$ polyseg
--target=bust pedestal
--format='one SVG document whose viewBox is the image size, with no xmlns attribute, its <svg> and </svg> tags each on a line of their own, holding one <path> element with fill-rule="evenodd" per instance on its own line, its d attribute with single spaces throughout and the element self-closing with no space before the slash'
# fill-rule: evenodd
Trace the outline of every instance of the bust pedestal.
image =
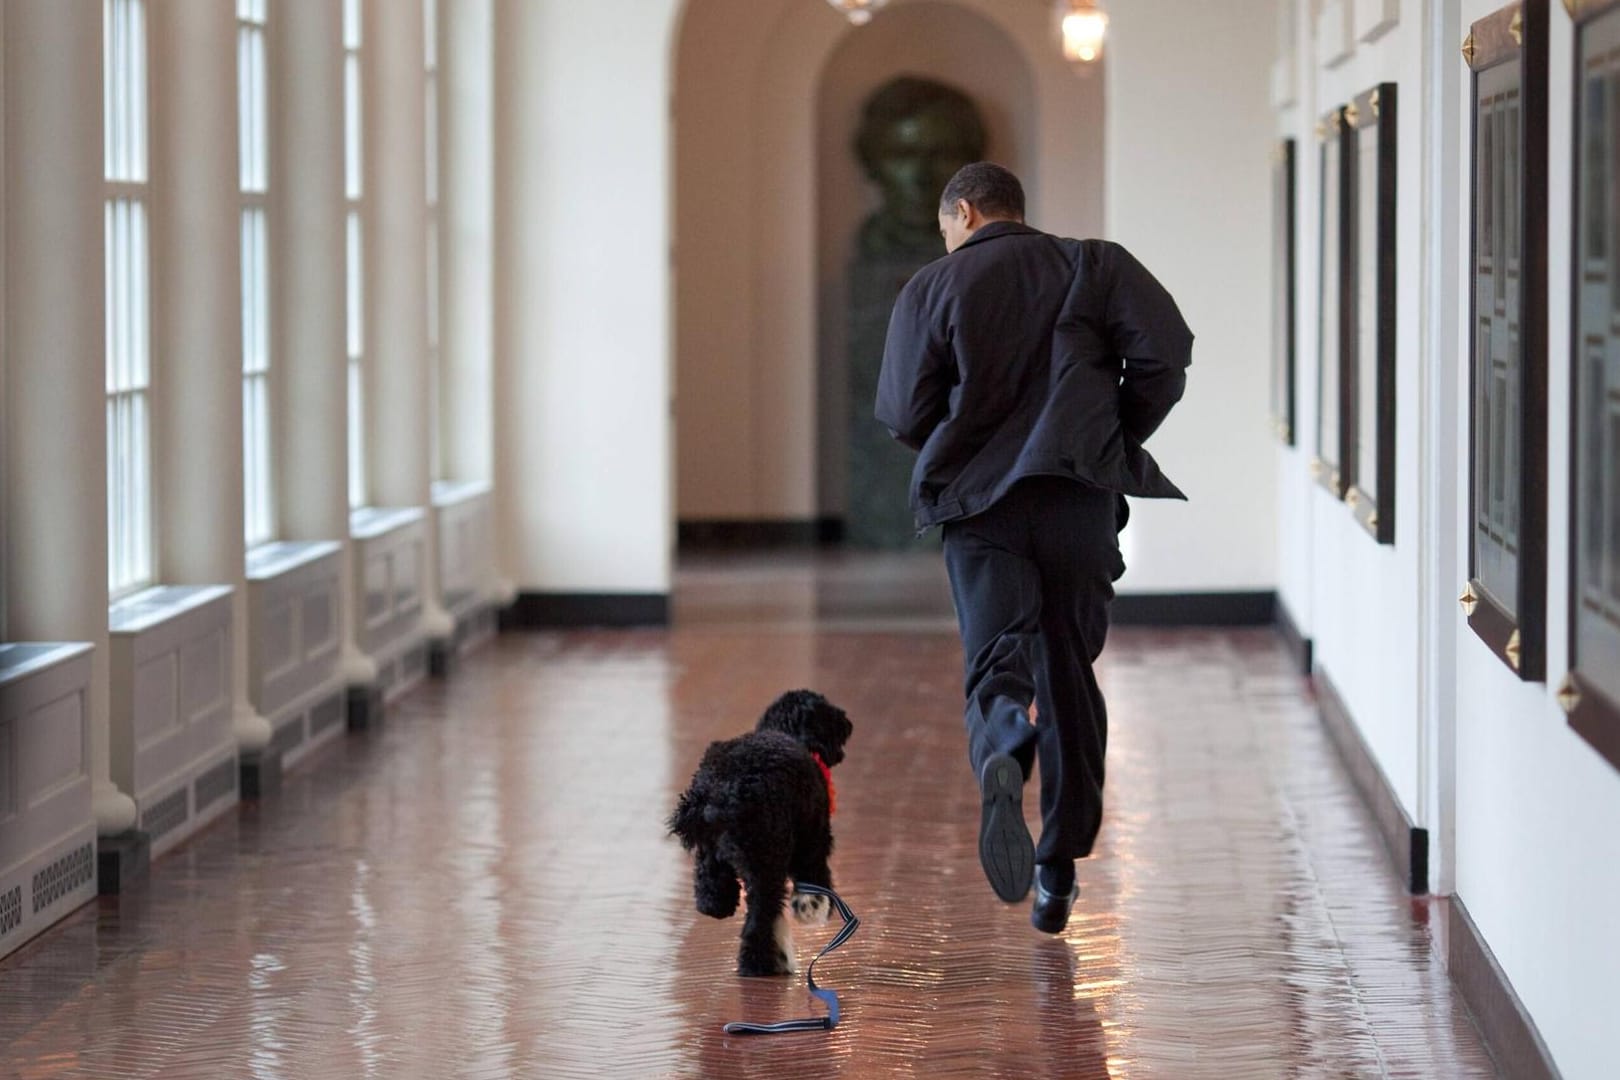
<svg viewBox="0 0 1620 1080">
<path fill-rule="evenodd" d="M 859 256 L 849 270 L 848 388 L 850 401 L 846 539 L 851 546 L 869 549 L 903 550 L 937 548 L 937 538 L 917 539 L 908 494 L 916 454 L 893 439 L 872 415 L 889 321 L 897 294 L 917 271 L 941 255 L 938 249 L 922 251 Z"/>
</svg>

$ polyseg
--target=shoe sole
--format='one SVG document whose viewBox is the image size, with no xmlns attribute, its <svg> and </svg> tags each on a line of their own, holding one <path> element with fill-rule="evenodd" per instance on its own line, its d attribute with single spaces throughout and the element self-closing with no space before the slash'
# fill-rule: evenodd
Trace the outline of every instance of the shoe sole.
<svg viewBox="0 0 1620 1080">
<path fill-rule="evenodd" d="M 1034 845 L 1023 817 L 1021 804 L 1023 781 L 1022 771 L 1017 763 L 1007 755 L 995 754 L 986 761 L 981 781 L 982 800 L 979 850 L 981 865 L 992 888 L 1001 899 L 1010 903 L 1020 901 L 1028 894 L 1034 875 Z"/>
</svg>

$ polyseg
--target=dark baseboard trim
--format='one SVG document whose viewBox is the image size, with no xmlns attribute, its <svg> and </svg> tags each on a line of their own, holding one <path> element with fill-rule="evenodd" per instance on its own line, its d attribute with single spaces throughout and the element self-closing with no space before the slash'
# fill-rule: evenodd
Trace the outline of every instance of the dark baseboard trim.
<svg viewBox="0 0 1620 1080">
<path fill-rule="evenodd" d="M 731 550 L 757 548 L 814 547 L 841 543 L 845 537 L 844 519 L 830 516 L 814 519 L 761 520 L 682 520 L 677 525 L 678 546 L 683 549 L 704 550 Z"/>
<path fill-rule="evenodd" d="M 458 655 L 458 635 L 453 633 L 450 637 L 430 640 L 428 644 L 427 664 L 429 677 L 443 680 L 453 675 Z"/>
<path fill-rule="evenodd" d="M 1447 936 L 1447 962 L 1451 978 L 1469 1009 L 1475 1024 L 1502 1075 L 1520 1080 L 1557 1080 L 1561 1075 L 1534 1023 L 1459 898 L 1452 895 L 1446 904 Z"/>
<path fill-rule="evenodd" d="M 666 594 L 590 594 L 522 592 L 510 608 L 500 614 L 501 630 L 521 630 L 596 627 L 618 628 L 635 627 L 664 627 L 670 624 L 670 597 Z"/>
<path fill-rule="evenodd" d="M 1251 592 L 1149 593 L 1127 593 L 1116 596 L 1110 607 L 1109 622 L 1117 626 L 1193 627 L 1263 626 L 1273 624 L 1277 602 L 1275 591 Z"/>
<path fill-rule="evenodd" d="M 267 746 L 258 752 L 244 752 L 239 755 L 239 797 L 243 800 L 255 800 L 275 795 L 281 789 L 283 772 L 283 753 L 273 746 Z"/>
<path fill-rule="evenodd" d="M 98 882 L 98 894 L 103 895 L 119 895 L 145 880 L 150 868 L 150 835 L 134 828 L 112 836 L 98 836 L 96 846 Z"/>
<path fill-rule="evenodd" d="M 385 719 L 384 693 L 378 684 L 350 685 L 347 689 L 346 702 L 347 729 L 352 732 L 362 732 L 380 729 Z"/>
<path fill-rule="evenodd" d="M 1325 673 L 1317 672 L 1312 679 L 1316 693 L 1319 714 L 1363 801 L 1373 816 L 1389 853 L 1411 894 L 1424 896 L 1429 890 L 1428 830 L 1414 826 L 1336 689 Z"/>
<path fill-rule="evenodd" d="M 1308 676 L 1312 673 L 1314 658 L 1313 641 L 1304 635 L 1293 618 L 1285 603 L 1279 597 L 1276 604 L 1276 616 L 1275 623 L 1277 630 L 1295 661 L 1296 669 L 1300 674 Z"/>
</svg>

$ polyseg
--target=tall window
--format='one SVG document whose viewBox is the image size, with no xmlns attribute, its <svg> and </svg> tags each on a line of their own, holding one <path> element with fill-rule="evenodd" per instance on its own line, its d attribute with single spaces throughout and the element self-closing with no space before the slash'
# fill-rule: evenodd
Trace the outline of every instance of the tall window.
<svg viewBox="0 0 1620 1080">
<path fill-rule="evenodd" d="M 147 69 L 145 10 L 143 0 L 104 0 L 104 122 L 107 460 L 109 504 L 109 587 L 115 598 L 150 583 L 153 573 L 151 483 L 149 437 L 150 341 L 150 300 Z"/>
<path fill-rule="evenodd" d="M 426 245 L 427 286 L 426 305 L 430 460 L 434 479 L 444 478 L 442 422 L 440 322 L 439 201 L 439 107 L 437 51 L 437 0 L 424 0 L 425 48 Z"/>
<path fill-rule="evenodd" d="M 365 446 L 364 311 L 363 206 L 363 161 L 361 53 L 362 35 L 361 0 L 343 0 L 345 155 L 347 331 L 349 423 L 349 492 L 351 508 L 367 503 Z"/>
<path fill-rule="evenodd" d="M 271 443 L 268 214 L 267 208 L 269 143 L 266 26 L 268 0 L 237 0 L 238 34 L 239 147 L 241 208 L 242 360 L 243 385 L 245 541 L 250 546 L 271 540 L 275 532 Z"/>
</svg>

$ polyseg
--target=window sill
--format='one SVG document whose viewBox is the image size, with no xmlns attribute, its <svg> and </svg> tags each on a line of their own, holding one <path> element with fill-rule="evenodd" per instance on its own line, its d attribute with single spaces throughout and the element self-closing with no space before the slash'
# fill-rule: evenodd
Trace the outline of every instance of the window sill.
<svg viewBox="0 0 1620 1080">
<path fill-rule="evenodd" d="M 139 634 L 231 595 L 232 587 L 224 585 L 205 585 L 201 586 L 153 586 L 111 605 L 109 611 L 109 631 L 114 634 Z"/>
<path fill-rule="evenodd" d="M 266 582 L 340 552 L 342 543 L 336 541 L 292 541 L 264 543 L 248 550 L 246 558 L 246 580 L 258 583 Z"/>
<path fill-rule="evenodd" d="M 466 481 L 440 480 L 432 483 L 432 504 L 437 509 L 446 509 L 491 494 L 493 488 L 489 483 L 481 481 Z"/>
<path fill-rule="evenodd" d="M 88 643 L 13 643 L 0 645 L 0 688 L 48 670 L 91 652 L 94 647 Z"/>
<path fill-rule="evenodd" d="M 367 506 L 352 510 L 350 516 L 351 538 L 362 540 L 374 540 L 422 521 L 424 513 L 420 507 L 402 507 L 392 508 Z"/>
</svg>

